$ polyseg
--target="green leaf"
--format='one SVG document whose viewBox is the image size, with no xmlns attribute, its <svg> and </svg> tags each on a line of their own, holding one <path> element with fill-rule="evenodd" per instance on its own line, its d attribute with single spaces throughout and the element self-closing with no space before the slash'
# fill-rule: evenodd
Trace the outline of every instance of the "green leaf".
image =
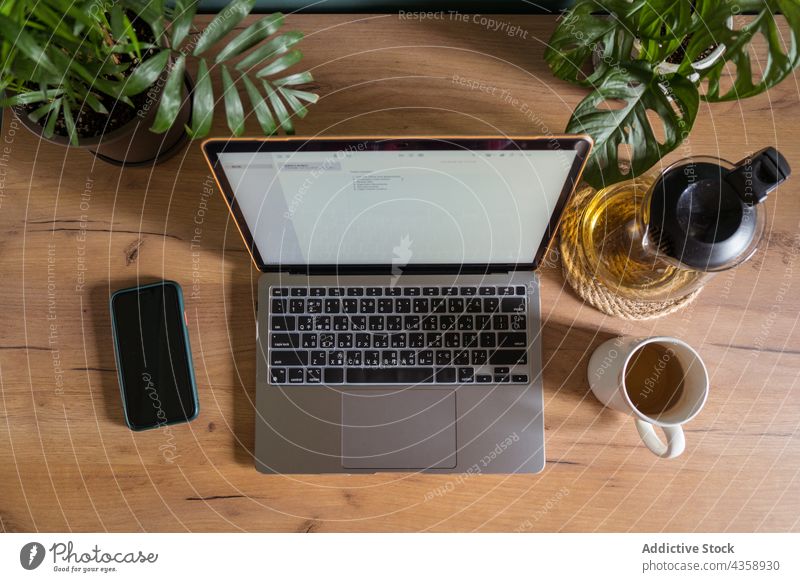
<svg viewBox="0 0 800 582">
<path fill-rule="evenodd" d="M 190 31 L 193 20 L 197 10 L 198 0 L 177 0 L 174 8 L 175 17 L 172 23 L 172 48 L 177 49 L 184 40 Z"/>
<path fill-rule="evenodd" d="M 242 53 L 273 34 L 280 28 L 283 22 L 283 14 L 279 13 L 275 13 L 257 21 L 239 34 L 218 53 L 215 59 L 215 63 L 221 63 Z"/>
<path fill-rule="evenodd" d="M 744 26 L 738 29 L 729 29 L 725 19 L 714 19 L 709 24 L 709 29 L 697 34 L 692 43 L 691 49 L 714 42 L 726 45 L 723 56 L 710 67 L 701 72 L 701 77 L 708 79 L 708 91 L 703 97 L 706 101 L 715 102 L 741 99 L 759 94 L 780 83 L 800 64 L 800 4 L 795 0 L 767 0 L 761 3 L 758 13 Z M 761 33 L 767 42 L 766 66 L 762 67 L 760 58 L 755 72 L 751 60 L 750 42 Z M 721 93 L 721 79 L 726 73 L 726 62 L 735 66 L 736 72 L 732 87 L 726 93 Z M 782 17 L 788 24 L 788 38 L 783 38 L 777 22 Z M 784 44 L 788 47 L 785 51 Z"/>
<path fill-rule="evenodd" d="M 665 77 L 659 75 L 646 63 L 631 63 L 623 70 L 610 72 L 602 81 L 576 108 L 567 126 L 566 133 L 588 133 L 595 139 L 595 145 L 583 178 L 597 188 L 644 173 L 662 157 L 679 146 L 694 123 L 699 104 L 698 89 L 692 82 L 678 74 Z M 664 125 L 664 144 L 659 144 L 647 115 L 648 110 L 652 110 Z M 620 144 L 628 144 L 631 149 L 630 173 L 622 173 L 618 152 Z M 621 109 L 601 108 L 606 101 L 621 101 Z"/>
<path fill-rule="evenodd" d="M 307 115 L 307 109 L 303 104 L 296 94 L 294 90 L 284 87 L 279 87 L 278 92 L 284 99 L 288 105 L 297 116 L 302 119 Z M 308 94 L 316 97 L 316 95 Z"/>
<path fill-rule="evenodd" d="M 264 77 L 274 75 L 284 71 L 300 61 L 302 58 L 302 53 L 298 50 L 292 50 L 291 52 L 277 59 L 256 73 L 258 77 Z"/>
<path fill-rule="evenodd" d="M 263 85 L 267 93 L 268 98 L 270 102 L 281 127 L 286 134 L 294 134 L 294 127 L 290 115 L 283 102 L 282 102 L 275 89 L 272 88 L 268 82 L 263 81 Z"/>
<path fill-rule="evenodd" d="M 194 89 L 193 108 L 191 124 L 191 134 L 193 139 L 205 137 L 210 131 L 213 118 L 214 100 L 213 89 L 206 61 L 205 59 L 201 59 L 198 66 L 197 79 L 196 85 Z"/>
<path fill-rule="evenodd" d="M 183 91 L 185 64 L 186 57 L 182 53 L 175 62 L 168 76 L 161 95 L 159 107 L 153 125 L 150 129 L 156 133 L 163 133 L 171 128 L 180 111 L 183 101 Z"/>
<path fill-rule="evenodd" d="M 275 133 L 277 129 L 275 122 L 264 99 L 256 86 L 250 80 L 247 76 L 243 76 L 242 78 L 256 117 L 265 135 L 271 135 Z"/>
<path fill-rule="evenodd" d="M 111 33 L 114 39 L 118 41 L 123 39 L 124 29 L 123 16 L 124 16 L 122 7 L 118 4 L 114 4 L 111 9 L 110 17 Z"/>
<path fill-rule="evenodd" d="M 66 99 L 63 103 L 63 109 L 64 119 L 68 134 L 71 145 L 76 146 L 78 145 L 78 141 L 76 128 L 69 103 Z"/>
<path fill-rule="evenodd" d="M 194 56 L 199 56 L 221 39 L 245 18 L 251 12 L 256 0 L 234 0 L 223 9 L 222 9 L 206 28 L 201 35 L 193 52 Z"/>
<path fill-rule="evenodd" d="M 162 50 L 154 56 L 139 64 L 131 75 L 124 81 L 118 84 L 119 90 L 121 95 L 128 96 L 136 95 L 146 90 L 156 81 L 163 71 L 171 54 L 168 50 Z"/>
<path fill-rule="evenodd" d="M 305 101 L 309 103 L 316 103 L 319 99 L 318 95 L 310 92 L 293 89 L 286 87 L 280 87 L 280 91 L 283 93 L 288 93 L 292 95 L 298 99 Z"/>
<path fill-rule="evenodd" d="M 243 134 L 245 126 L 243 107 L 236 87 L 226 66 L 222 64 L 222 73 L 223 89 L 227 121 L 228 125 L 233 135 L 237 137 Z"/>
<path fill-rule="evenodd" d="M 160 43 L 163 39 L 165 31 L 165 14 L 163 6 L 163 0 L 122 0 L 122 5 L 141 17 L 152 29 L 157 43 Z"/>
<path fill-rule="evenodd" d="M 34 62 L 51 72 L 58 72 L 56 68 L 45 49 L 39 45 L 33 36 L 20 27 L 13 21 L 0 13 L 0 38 L 4 38 L 8 42 L 13 43 L 14 47 Z"/>
<path fill-rule="evenodd" d="M 53 89 L 45 91 L 39 90 L 16 94 L 9 97 L 5 96 L 0 99 L 0 107 L 13 107 L 19 105 L 29 104 L 48 101 L 63 93 L 62 89 Z"/>
<path fill-rule="evenodd" d="M 108 114 L 108 110 L 96 96 L 91 93 L 87 92 L 84 97 L 87 104 L 91 107 L 94 112 L 101 114 Z"/>
<path fill-rule="evenodd" d="M 51 111 L 56 105 L 56 101 L 53 101 L 42 106 L 38 108 L 29 114 L 28 117 L 30 120 L 36 123 Z"/>
<path fill-rule="evenodd" d="M 285 53 L 303 38 L 303 34 L 296 31 L 292 31 L 274 38 L 260 46 L 245 57 L 236 65 L 237 70 L 243 71 L 248 70 L 267 59 L 273 58 Z"/>
<path fill-rule="evenodd" d="M 274 80 L 273 83 L 280 86 L 289 86 L 300 85 L 313 82 L 313 77 L 310 72 L 306 71 L 288 76 L 280 79 Z"/>
<path fill-rule="evenodd" d="M 61 97 L 54 102 L 54 106 L 49 115 L 43 131 L 43 135 L 47 138 L 52 138 L 54 134 L 55 125 L 60 112 L 62 102 Z"/>
<path fill-rule="evenodd" d="M 597 16 L 591 13 L 599 8 L 593 2 L 581 2 L 562 16 L 545 50 L 544 57 L 554 75 L 558 78 L 580 85 L 591 86 L 605 75 L 609 68 L 619 64 L 620 60 L 630 60 L 631 39 L 626 43 L 620 42 L 623 35 L 618 23 L 611 17 Z M 628 48 L 627 58 L 623 59 L 619 44 L 627 44 Z"/>
</svg>

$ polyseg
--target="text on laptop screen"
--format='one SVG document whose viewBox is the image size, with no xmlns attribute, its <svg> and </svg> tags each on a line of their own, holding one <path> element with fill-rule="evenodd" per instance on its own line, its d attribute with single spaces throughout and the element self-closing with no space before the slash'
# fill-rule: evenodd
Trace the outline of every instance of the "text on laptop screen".
<svg viewBox="0 0 800 582">
<path fill-rule="evenodd" d="M 405 151 L 378 151 L 219 153 L 219 160 L 262 259 L 268 265 L 320 265 L 511 264 L 531 263 L 542 241 L 577 153 L 571 150 L 511 151 L 446 150 Z"/>
</svg>

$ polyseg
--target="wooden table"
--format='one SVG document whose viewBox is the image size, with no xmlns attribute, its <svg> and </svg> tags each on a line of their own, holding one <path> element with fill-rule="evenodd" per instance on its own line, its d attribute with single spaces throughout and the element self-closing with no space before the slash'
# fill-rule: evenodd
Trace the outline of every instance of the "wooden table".
<svg viewBox="0 0 800 582">
<path fill-rule="evenodd" d="M 0 526 L 4 531 L 415 531 L 419 530 L 552 531 L 784 531 L 800 529 L 800 385 L 799 313 L 800 178 L 795 177 L 767 202 L 768 230 L 762 251 L 749 263 L 714 280 L 692 306 L 652 323 L 630 323 L 605 316 L 580 301 L 563 280 L 557 261 L 542 269 L 543 291 L 547 466 L 539 475 L 485 476 L 382 474 L 371 476 L 262 476 L 252 466 L 255 373 L 254 298 L 257 277 L 195 143 L 169 162 L 151 169 L 121 169 L 93 161 L 89 154 L 41 143 L 6 115 L 0 147 L 5 180 L 0 185 L 0 287 L 4 305 L 0 322 Z M 541 54 L 555 22 L 551 17 L 496 17 L 522 27 L 513 37 L 471 20 L 408 21 L 393 15 L 290 16 L 289 24 L 308 33 L 303 48 L 323 99 L 298 126 L 302 135 L 547 133 L 561 131 L 582 92 L 551 77 Z M 171 430 L 132 433 L 123 424 L 110 335 L 108 296 L 113 289 L 158 278 L 176 279 L 185 289 L 202 410 L 198 420 Z M 687 452 L 677 460 L 661 461 L 644 448 L 630 419 L 601 407 L 590 394 L 585 375 L 589 354 L 606 338 L 623 333 L 675 335 L 699 349 L 710 369 L 712 388 L 706 409 L 687 426 Z M 791 78 L 770 93 L 744 102 L 702 106 L 696 126 L 682 153 L 711 154 L 734 160 L 773 143 L 800 169 L 800 112 L 797 82 Z M 484 82 L 497 91 L 473 90 L 453 81 L 456 76 Z M 220 117 L 215 134 L 227 135 Z"/>
</svg>

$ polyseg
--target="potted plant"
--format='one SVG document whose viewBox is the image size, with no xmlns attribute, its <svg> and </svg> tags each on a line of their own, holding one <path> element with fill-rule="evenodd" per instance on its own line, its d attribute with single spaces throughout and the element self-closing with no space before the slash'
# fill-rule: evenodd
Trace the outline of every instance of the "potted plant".
<svg viewBox="0 0 800 582">
<path fill-rule="evenodd" d="M 595 146 L 583 178 L 597 188 L 642 174 L 682 143 L 693 126 L 701 99 L 709 102 L 730 101 L 756 95 L 778 84 L 800 64 L 800 6 L 796 0 L 695 0 L 691 2 L 668 0 L 578 0 L 574 7 L 562 16 L 546 50 L 545 59 L 556 77 L 591 89 L 589 93 L 576 108 L 565 129 L 570 133 L 589 133 L 595 139 Z M 762 73 L 751 65 L 751 40 L 760 33 L 765 37 L 768 56 Z M 664 128 L 664 141 L 657 140 L 648 111 L 656 114 Z M 720 82 L 730 64 L 736 71 L 731 87 L 723 92 Z M 781 39 L 778 26 L 780 18 L 788 24 L 790 38 Z M 622 159 L 619 151 L 627 147 L 629 159 Z M 753 13 L 746 17 L 739 12 Z"/>
<path fill-rule="evenodd" d="M 199 33 L 191 30 L 199 0 L 178 0 L 170 7 L 162 0 L 4 0 L 0 9 L 0 107 L 12 107 L 27 127 L 53 143 L 85 148 L 107 161 L 129 164 L 149 164 L 175 154 L 187 137 L 202 138 L 209 133 L 217 101 L 223 102 L 228 126 L 235 137 L 244 133 L 245 111 L 239 92 L 241 87 L 264 134 L 294 133 L 292 116 L 305 117 L 307 103 L 315 103 L 318 96 L 301 88 L 313 80 L 310 73 L 287 71 L 303 58 L 296 46 L 304 35 L 296 31 L 279 34 L 284 15 L 277 13 L 262 17 L 225 42 L 218 52 L 212 51 L 252 10 L 256 0 L 233 0 Z M 186 71 L 188 58 L 197 58 L 197 73 L 193 84 Z M 212 74 L 221 77 L 222 95 L 217 100 L 212 85 Z"/>
</svg>

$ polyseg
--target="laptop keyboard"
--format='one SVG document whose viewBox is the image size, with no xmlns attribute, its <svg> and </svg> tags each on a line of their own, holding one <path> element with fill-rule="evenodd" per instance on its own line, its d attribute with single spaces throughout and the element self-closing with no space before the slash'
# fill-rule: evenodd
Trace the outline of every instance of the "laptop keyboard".
<svg viewBox="0 0 800 582">
<path fill-rule="evenodd" d="M 269 291 L 269 374 L 273 384 L 453 384 L 528 383 L 529 376 L 525 286 L 427 287 L 356 287 L 271 287 Z"/>
</svg>

